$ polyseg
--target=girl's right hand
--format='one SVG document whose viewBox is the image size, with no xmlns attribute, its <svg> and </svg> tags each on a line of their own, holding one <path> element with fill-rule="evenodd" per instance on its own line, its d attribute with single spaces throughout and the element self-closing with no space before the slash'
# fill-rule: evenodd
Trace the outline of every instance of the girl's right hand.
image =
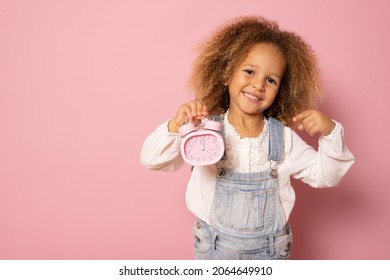
<svg viewBox="0 0 390 280">
<path fill-rule="evenodd" d="M 192 100 L 180 106 L 174 118 L 171 119 L 168 124 L 168 131 L 174 133 L 178 133 L 178 128 L 187 122 L 190 121 L 194 122 L 195 127 L 200 124 L 201 120 L 208 116 L 208 111 L 206 106 L 200 101 Z"/>
</svg>

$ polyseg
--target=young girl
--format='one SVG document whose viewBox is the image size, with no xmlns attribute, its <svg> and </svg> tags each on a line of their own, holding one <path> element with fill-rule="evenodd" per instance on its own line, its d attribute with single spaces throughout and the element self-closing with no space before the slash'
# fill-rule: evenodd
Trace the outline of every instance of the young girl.
<svg viewBox="0 0 390 280">
<path fill-rule="evenodd" d="M 172 171 L 179 169 L 183 164 L 180 148 L 181 139 L 178 128 L 189 120 L 198 125 L 207 117 L 214 115 L 222 116 L 223 130 L 225 145 L 225 155 L 217 164 L 206 166 L 195 166 L 192 171 L 186 194 L 187 207 L 197 218 L 194 228 L 195 244 L 195 258 L 200 259 L 288 259 L 293 235 L 287 222 L 295 201 L 294 191 L 290 183 L 290 175 L 314 187 L 325 187 L 336 186 L 355 160 L 344 142 L 342 125 L 313 108 L 318 92 L 318 73 L 316 57 L 310 47 L 296 34 L 280 30 L 277 24 L 260 17 L 244 17 L 235 19 L 215 31 L 200 47 L 190 81 L 196 93 L 196 98 L 180 106 L 175 116 L 158 127 L 146 140 L 141 152 L 141 162 L 149 169 Z M 290 128 L 295 126 L 300 130 L 305 130 L 311 135 L 320 134 L 318 152 L 309 146 Z"/>
</svg>

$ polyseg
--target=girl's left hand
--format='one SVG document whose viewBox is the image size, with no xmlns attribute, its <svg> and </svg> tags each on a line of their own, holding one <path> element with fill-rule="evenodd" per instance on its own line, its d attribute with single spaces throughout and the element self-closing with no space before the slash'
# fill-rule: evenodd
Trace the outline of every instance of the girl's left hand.
<svg viewBox="0 0 390 280">
<path fill-rule="evenodd" d="M 330 134 L 336 126 L 335 122 L 325 115 L 317 110 L 313 109 L 312 110 L 308 110 L 301 113 L 294 117 L 293 121 L 298 124 L 297 128 L 300 130 L 306 130 L 309 135 L 313 136 L 317 133 L 321 133 L 322 137 Z"/>
</svg>

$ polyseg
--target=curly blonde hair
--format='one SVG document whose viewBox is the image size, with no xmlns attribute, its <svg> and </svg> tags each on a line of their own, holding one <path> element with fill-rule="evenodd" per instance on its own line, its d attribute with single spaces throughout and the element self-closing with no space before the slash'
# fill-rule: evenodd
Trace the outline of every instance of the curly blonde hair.
<svg viewBox="0 0 390 280">
<path fill-rule="evenodd" d="M 196 98 L 207 105 L 210 114 L 217 115 L 224 114 L 229 107 L 229 93 L 225 85 L 236 66 L 244 60 L 251 47 L 257 43 L 271 43 L 278 47 L 285 57 L 288 64 L 280 86 L 279 91 L 273 103 L 263 114 L 267 117 L 273 117 L 282 121 L 287 125 L 292 125 L 292 118 L 297 114 L 307 109 L 312 108 L 319 94 L 319 73 L 317 59 L 315 54 L 309 45 L 304 42 L 302 38 L 292 32 L 280 30 L 278 24 L 262 17 L 240 17 L 232 20 L 215 31 L 202 43 L 197 48 L 199 55 L 194 61 L 192 73 L 189 80 L 189 84 L 196 93 Z"/>
</svg>

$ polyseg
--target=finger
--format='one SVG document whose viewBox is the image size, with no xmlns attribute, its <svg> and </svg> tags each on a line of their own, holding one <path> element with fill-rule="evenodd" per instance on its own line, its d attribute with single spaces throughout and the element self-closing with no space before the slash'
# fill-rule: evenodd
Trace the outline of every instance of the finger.
<svg viewBox="0 0 390 280">
<path fill-rule="evenodd" d="M 318 132 L 318 122 L 314 120 L 312 120 L 308 122 L 305 125 L 305 129 L 309 135 L 313 136 L 314 135 Z"/>
<path fill-rule="evenodd" d="M 196 116 L 196 107 L 193 103 L 189 103 L 189 105 L 188 103 L 186 107 L 185 105 L 185 113 L 187 118 L 190 119 L 191 119 Z"/>
<path fill-rule="evenodd" d="M 296 122 L 302 121 L 303 120 L 309 117 L 312 113 L 312 111 L 311 110 L 307 110 L 305 111 L 304 111 L 300 113 L 294 117 L 293 116 L 293 121 Z"/>
<path fill-rule="evenodd" d="M 196 117 L 198 118 L 202 118 L 203 116 L 203 105 L 200 101 L 196 101 Z"/>
<path fill-rule="evenodd" d="M 297 126 L 298 130 L 302 131 L 305 130 L 304 125 L 302 124 L 300 124 Z"/>
<path fill-rule="evenodd" d="M 300 121 L 305 127 L 311 123 L 316 122 L 318 121 L 315 115 L 313 114 L 312 114 L 308 115 L 308 116 L 304 118 Z"/>
<path fill-rule="evenodd" d="M 193 123 L 196 119 L 200 120 L 204 118 L 203 108 L 204 106 L 201 102 L 195 101 L 190 101 L 183 105 L 180 109 L 180 116 L 179 118 L 184 122 L 192 121 Z"/>
<path fill-rule="evenodd" d="M 293 118 L 293 122 L 294 122 L 298 125 L 296 126 L 298 130 L 303 131 L 303 130 L 307 131 L 305 125 L 307 123 L 308 119 L 311 115 L 310 111 L 305 111 L 299 114 L 294 117 Z"/>
<path fill-rule="evenodd" d="M 176 123 L 177 125 L 181 125 L 187 122 L 192 119 L 192 111 L 189 103 L 186 103 L 180 107 L 176 117 Z"/>
<path fill-rule="evenodd" d="M 186 104 L 187 105 L 186 108 L 187 108 L 186 111 L 191 118 L 192 118 L 196 117 L 197 113 L 197 105 L 195 101 L 191 101 Z"/>
<path fill-rule="evenodd" d="M 208 112 L 207 107 L 206 105 L 199 101 L 196 101 L 197 109 L 196 107 L 197 111 L 197 116 L 199 119 L 203 119 L 204 117 L 208 116 Z"/>
</svg>

